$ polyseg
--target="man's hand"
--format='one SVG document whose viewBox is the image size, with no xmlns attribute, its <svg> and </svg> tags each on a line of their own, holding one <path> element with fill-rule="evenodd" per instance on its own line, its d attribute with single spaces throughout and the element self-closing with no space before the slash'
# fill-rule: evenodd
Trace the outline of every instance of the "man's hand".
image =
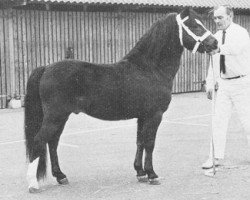
<svg viewBox="0 0 250 200">
<path fill-rule="evenodd" d="M 218 48 L 214 50 L 209 53 L 211 55 L 212 55 L 216 54 L 220 52 L 220 49 Z"/>
<path fill-rule="evenodd" d="M 206 94 L 207 94 L 207 98 L 211 100 L 213 99 L 213 89 L 207 89 Z M 216 82 L 214 88 L 214 92 L 216 92 L 217 91 L 219 87 L 218 82 Z"/>
</svg>

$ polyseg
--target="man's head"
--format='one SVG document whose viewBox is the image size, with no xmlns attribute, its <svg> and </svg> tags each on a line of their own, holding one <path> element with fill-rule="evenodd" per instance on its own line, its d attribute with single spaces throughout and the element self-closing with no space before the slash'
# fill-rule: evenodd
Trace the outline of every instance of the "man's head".
<svg viewBox="0 0 250 200">
<path fill-rule="evenodd" d="M 216 24 L 218 30 L 226 30 L 231 23 L 232 23 L 233 19 L 233 11 L 231 7 L 232 6 L 224 5 L 222 6 L 218 6 L 214 8 L 213 12 L 214 16 L 214 20 Z"/>
</svg>

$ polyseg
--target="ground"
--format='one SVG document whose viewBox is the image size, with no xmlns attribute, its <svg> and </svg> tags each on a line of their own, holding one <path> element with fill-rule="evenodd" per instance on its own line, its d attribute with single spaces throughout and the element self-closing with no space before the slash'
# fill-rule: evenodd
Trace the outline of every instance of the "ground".
<svg viewBox="0 0 250 200">
<path fill-rule="evenodd" d="M 7 200 L 53 199 L 88 200 L 102 199 L 109 200 L 144 200 L 148 199 L 163 200 L 250 200 L 250 149 L 235 112 L 233 114 L 229 128 L 225 160 L 213 178 L 204 176 L 204 172 L 201 168 L 201 164 L 207 159 L 211 134 L 211 101 L 207 100 L 204 93 L 174 94 L 173 99 L 158 130 L 154 155 L 154 166 L 155 170 L 161 178 L 161 185 L 150 185 L 146 183 L 138 183 L 133 166 L 136 148 L 136 120 L 113 122 L 101 121 L 82 114 L 70 116 L 63 133 L 59 148 L 59 158 L 62 170 L 68 177 L 70 184 L 65 186 L 58 185 L 56 181 L 51 175 L 50 165 L 48 169 L 47 179 L 42 184 L 42 192 L 38 194 L 28 194 L 26 175 L 27 165 L 25 158 L 25 152 L 23 136 L 23 109 L 11 109 L 0 110 L 0 199 Z"/>
</svg>

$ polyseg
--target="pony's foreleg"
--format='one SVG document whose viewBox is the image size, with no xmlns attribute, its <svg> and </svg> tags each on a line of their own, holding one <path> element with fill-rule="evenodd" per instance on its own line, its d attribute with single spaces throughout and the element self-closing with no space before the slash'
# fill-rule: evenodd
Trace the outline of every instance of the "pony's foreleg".
<svg viewBox="0 0 250 200">
<path fill-rule="evenodd" d="M 154 172 L 152 160 L 153 156 L 153 152 L 155 144 L 156 134 L 159 126 L 161 122 L 163 113 L 161 112 L 157 112 L 152 116 L 146 119 L 144 123 L 143 130 L 145 149 L 145 158 L 144 169 L 148 176 L 148 178 L 151 184 L 160 184 L 158 179 L 158 175 Z"/>
<path fill-rule="evenodd" d="M 137 140 L 136 145 L 137 143 L 137 149 L 134 163 L 134 167 L 137 173 L 137 178 L 139 182 L 145 182 L 147 181 L 146 172 L 143 170 L 142 161 L 144 149 L 143 137 L 142 133 L 143 123 L 144 119 L 140 118 L 139 118 L 137 122 Z"/>
</svg>

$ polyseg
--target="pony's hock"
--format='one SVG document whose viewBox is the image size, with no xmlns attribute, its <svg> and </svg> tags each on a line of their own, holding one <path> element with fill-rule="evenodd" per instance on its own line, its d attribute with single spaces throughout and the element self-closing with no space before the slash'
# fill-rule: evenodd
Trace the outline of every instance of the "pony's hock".
<svg viewBox="0 0 250 200">
<path fill-rule="evenodd" d="M 167 110 L 171 99 L 171 92 L 174 78 L 179 68 L 181 57 L 184 47 L 192 51 L 196 50 L 201 53 L 210 52 L 217 48 L 217 41 L 205 28 L 202 24 L 199 15 L 191 9 L 187 8 L 179 14 L 172 13 L 153 24 L 149 31 L 145 34 L 142 37 L 131 51 L 122 59 L 118 62 L 113 64 L 97 64 L 74 60 L 69 59 L 54 63 L 47 67 L 41 67 L 34 70 L 28 80 L 27 87 L 27 93 L 25 99 L 25 125 L 26 153 L 32 167 L 32 178 L 34 178 L 34 171 L 36 171 L 37 179 L 42 179 L 46 173 L 46 155 L 47 153 L 46 144 L 48 144 L 52 168 L 52 173 L 59 183 L 63 184 L 68 182 L 66 176 L 60 169 L 57 152 L 58 143 L 66 122 L 71 113 L 76 113 L 83 112 L 93 117 L 105 120 L 119 120 L 137 118 L 137 149 L 134 165 L 137 175 L 142 179 L 146 175 L 150 184 L 160 184 L 158 176 L 153 169 L 153 152 L 155 144 L 156 133 L 161 122 L 163 113 Z M 39 160 L 38 165 L 32 163 L 37 159 Z"/>
</svg>

